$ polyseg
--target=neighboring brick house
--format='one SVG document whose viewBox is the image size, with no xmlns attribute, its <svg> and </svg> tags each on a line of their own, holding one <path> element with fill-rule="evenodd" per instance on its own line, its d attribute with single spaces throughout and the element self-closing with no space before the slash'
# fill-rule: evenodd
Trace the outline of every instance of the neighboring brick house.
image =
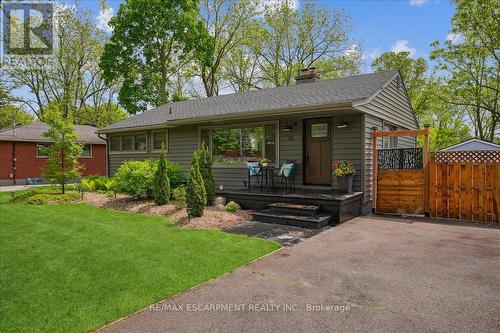
<svg viewBox="0 0 500 333">
<path fill-rule="evenodd" d="M 49 145 L 51 141 L 42 135 L 50 127 L 44 123 L 39 122 L 15 128 L 0 130 L 0 185 L 17 184 L 25 184 L 28 178 L 41 178 L 43 168 L 46 164 L 47 158 L 40 147 L 44 145 Z M 84 176 L 95 174 L 106 175 L 106 141 L 101 138 L 96 134 L 97 128 L 91 126 L 75 125 L 75 131 L 78 135 L 78 142 L 84 146 L 84 151 L 79 161 L 83 165 L 82 174 Z"/>
</svg>

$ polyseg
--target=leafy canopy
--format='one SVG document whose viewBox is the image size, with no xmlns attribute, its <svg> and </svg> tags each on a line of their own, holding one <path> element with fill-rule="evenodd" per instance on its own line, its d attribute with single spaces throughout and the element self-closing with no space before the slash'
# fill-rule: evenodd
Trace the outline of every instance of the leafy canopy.
<svg viewBox="0 0 500 333">
<path fill-rule="evenodd" d="M 78 160 L 82 152 L 83 148 L 77 141 L 77 135 L 74 131 L 73 126 L 70 121 L 61 119 L 60 117 L 48 117 L 47 122 L 50 126 L 49 130 L 43 133 L 43 136 L 51 140 L 53 143 L 45 148 L 48 158 L 47 163 L 43 171 L 43 175 L 52 183 L 57 183 L 61 185 L 61 190 L 64 195 L 65 192 L 65 184 L 70 180 L 72 180 L 80 176 L 81 165 Z"/>
<path fill-rule="evenodd" d="M 449 94 L 439 96 L 442 101 L 455 107 L 468 116 L 474 128 L 475 136 L 483 140 L 493 141 L 496 137 L 500 136 L 500 59 L 498 51 L 500 47 L 500 2 L 493 0 L 486 0 L 478 1 L 465 0 L 461 1 L 454 1 L 457 7 L 452 19 L 452 26 L 451 33 L 456 37 L 443 43 L 437 41 L 432 44 L 435 48 L 430 57 L 437 62 L 437 69 L 445 75 Z"/>
<path fill-rule="evenodd" d="M 117 15 L 111 19 L 110 24 L 114 29 L 109 43 L 105 45 L 100 65 L 103 71 L 106 82 L 122 81 L 118 99 L 120 103 L 129 113 L 134 114 L 145 110 L 150 106 L 157 106 L 167 103 L 169 99 L 168 89 L 171 77 L 194 59 L 208 59 L 211 53 L 209 52 L 208 33 L 203 23 L 198 17 L 198 0 L 128 0 L 120 6 Z"/>
</svg>

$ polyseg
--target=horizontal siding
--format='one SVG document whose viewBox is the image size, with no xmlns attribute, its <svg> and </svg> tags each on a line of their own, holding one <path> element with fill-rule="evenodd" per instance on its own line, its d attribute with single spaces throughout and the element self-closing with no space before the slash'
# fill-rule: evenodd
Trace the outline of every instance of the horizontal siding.
<svg viewBox="0 0 500 333">
<path fill-rule="evenodd" d="M 362 140 L 361 135 L 362 115 L 350 115 L 352 116 L 337 117 L 333 118 L 333 131 L 332 154 L 333 160 L 348 160 L 352 162 L 356 170 L 356 174 L 353 180 L 353 190 L 358 191 L 362 191 L 361 181 L 362 171 L 361 173 L 362 164 Z M 346 122 L 349 126 L 345 128 L 337 128 L 340 122 Z M 333 184 L 334 188 L 337 188 L 337 184 L 335 178 L 333 178 Z"/>
<path fill-rule="evenodd" d="M 303 134 L 303 122 L 302 118 L 296 117 L 279 117 L 280 129 L 279 133 L 280 147 L 279 153 L 280 163 L 289 162 L 293 162 L 295 166 L 294 174 L 296 185 L 302 185 L 303 179 L 303 140 L 302 142 Z M 287 132 L 282 131 L 283 126 L 292 126 L 291 131 Z"/>
<path fill-rule="evenodd" d="M 365 115 L 365 160 L 364 191 L 365 203 L 369 202 L 371 201 L 372 187 L 372 171 L 373 159 L 372 128 L 376 127 L 381 130 L 383 123 L 383 121 L 379 118 L 366 114 Z M 379 148 L 383 147 L 379 139 Z"/>
<path fill-rule="evenodd" d="M 188 173 L 193 152 L 197 149 L 198 143 L 198 134 L 197 127 L 193 126 L 189 127 L 173 128 L 168 130 L 168 147 L 167 157 L 169 160 L 182 166 L 186 174 Z M 147 153 L 111 153 L 109 156 L 109 172 L 111 176 L 113 175 L 122 163 L 128 160 L 144 160 L 152 158 L 156 159 L 159 158 L 159 153 L 151 151 L 149 141 L 151 137 L 151 131 L 148 131 L 148 149 Z"/>
<path fill-rule="evenodd" d="M 405 136 L 403 137 L 399 137 L 398 140 L 398 147 L 401 148 L 411 148 L 416 146 L 416 137 L 412 136 Z"/>
<path fill-rule="evenodd" d="M 361 128 L 361 114 L 332 118 L 332 160 L 339 159 L 351 160 L 354 164 L 357 171 L 354 181 L 354 190 L 361 190 L 361 153 L 362 149 Z M 303 154 L 303 116 L 266 118 L 264 121 L 279 120 L 279 155 L 280 163 L 293 161 L 296 165 L 294 176 L 298 186 L 302 184 L 303 168 L 302 164 Z M 193 152 L 198 148 L 198 126 L 187 126 L 169 129 L 168 152 L 168 160 L 180 164 L 183 168 L 187 177 Z M 213 170 L 217 188 L 221 185 L 226 189 L 239 188 L 243 187 L 243 180 L 247 180 L 246 167 L 219 167 L 215 166 Z M 122 163 L 127 160 L 141 160 L 160 157 L 158 153 L 152 153 L 150 149 L 146 154 L 110 154 L 109 159 L 110 174 L 113 175 Z M 327 117 L 332 115 L 333 111 L 326 111 L 321 113 L 308 115 L 308 117 Z M 346 128 L 336 129 L 337 124 L 344 121 L 350 125 Z M 284 126 L 291 126 L 291 131 L 282 131 Z M 252 120 L 253 124 L 260 120 Z"/>
<path fill-rule="evenodd" d="M 417 125 L 414 113 L 410 105 L 410 103 L 402 86 L 402 84 L 398 90 L 398 86 L 396 78 L 395 78 L 374 98 L 367 104 L 361 106 L 357 106 L 356 108 L 368 114 L 392 123 L 403 129 L 413 129 L 417 128 Z"/>
<path fill-rule="evenodd" d="M 364 149 L 365 153 L 364 161 L 365 167 L 364 182 L 364 189 L 365 195 L 364 200 L 365 204 L 371 201 L 372 185 L 372 151 L 373 151 L 371 134 L 373 127 L 377 127 L 378 130 L 382 130 L 384 121 L 389 122 L 395 125 L 400 129 L 414 129 L 418 128 L 415 116 L 409 101 L 402 85 L 398 88 L 397 78 L 395 78 L 375 97 L 368 103 L 364 105 L 355 107 L 365 113 L 365 130 L 364 128 L 365 145 Z M 398 137 L 398 146 L 403 148 L 414 147 L 416 143 L 415 137 Z M 378 148 L 382 147 L 380 139 Z"/>
</svg>

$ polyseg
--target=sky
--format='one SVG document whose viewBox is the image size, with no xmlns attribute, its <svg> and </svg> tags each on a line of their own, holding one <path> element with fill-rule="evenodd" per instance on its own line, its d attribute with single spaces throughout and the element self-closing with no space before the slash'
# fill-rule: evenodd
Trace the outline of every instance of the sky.
<svg viewBox="0 0 500 333">
<path fill-rule="evenodd" d="M 362 47 L 364 64 L 362 70 L 364 72 L 371 72 L 370 63 L 384 51 L 408 51 L 412 57 L 423 57 L 428 59 L 431 49 L 430 44 L 436 40 L 442 41 L 454 37 L 449 33 L 450 27 L 450 21 L 455 9 L 449 0 L 316 0 L 317 4 L 330 10 L 343 10 L 350 17 L 353 28 L 351 35 L 352 40 Z M 122 0 L 106 0 L 107 10 L 102 10 L 99 0 L 79 0 L 79 5 L 84 9 L 89 9 L 95 13 L 95 24 L 109 33 L 112 32 L 106 22 L 117 12 Z M 293 2 L 294 6 L 300 9 L 308 0 L 288 0 Z M 24 88 L 14 92 L 23 95 L 28 93 Z M 57 2 L 73 5 L 74 0 Z M 276 2 L 285 0 L 260 0 Z"/>
</svg>

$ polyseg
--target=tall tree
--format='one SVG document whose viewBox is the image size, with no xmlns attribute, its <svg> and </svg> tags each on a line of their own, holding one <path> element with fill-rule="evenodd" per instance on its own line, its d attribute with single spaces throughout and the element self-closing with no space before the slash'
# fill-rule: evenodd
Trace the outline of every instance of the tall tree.
<svg viewBox="0 0 500 333">
<path fill-rule="evenodd" d="M 89 104 L 97 108 L 113 99 L 113 88 L 104 83 L 100 77 L 101 72 L 98 66 L 98 60 L 102 51 L 105 35 L 95 25 L 91 14 L 76 7 L 72 8 L 67 6 L 57 6 L 54 15 L 54 35 L 55 45 L 52 57 L 46 63 L 41 59 L 33 58 L 37 61 L 32 68 L 17 68 L 6 70 L 6 76 L 12 86 L 26 89 L 31 93 L 26 97 L 16 97 L 17 101 L 29 107 L 39 120 L 44 121 L 46 108 L 49 104 L 56 103 L 60 106 L 63 116 L 69 118 L 74 109 L 84 108 Z"/>
<path fill-rule="evenodd" d="M 4 84 L 0 83 L 0 129 L 2 129 L 18 125 L 19 124 L 28 124 L 33 122 L 33 116 L 20 108 L 12 104 L 12 100 L 13 98 L 8 91 Z"/>
<path fill-rule="evenodd" d="M 200 70 L 200 75 L 204 88 L 206 96 L 213 96 L 219 94 L 220 82 L 222 75 L 222 71 L 226 64 L 231 60 L 227 55 L 240 45 L 247 43 L 252 30 L 256 23 L 257 7 L 257 2 L 254 0 L 203 0 L 201 14 L 204 18 L 206 23 L 206 28 L 210 35 L 210 46 L 213 56 L 206 61 L 199 64 Z"/>
<path fill-rule="evenodd" d="M 439 96 L 444 95 L 449 95 L 448 86 L 443 82 L 443 78 L 437 78 L 428 78 L 426 83 L 424 95 L 428 96 L 425 104 L 425 108 L 421 108 L 419 118 L 421 124 L 431 124 L 430 135 L 430 149 L 435 150 L 445 148 L 458 143 L 462 142 L 471 137 L 471 132 L 469 127 L 464 120 L 464 115 L 460 108 L 450 104 L 443 103 Z"/>
<path fill-rule="evenodd" d="M 304 4 L 300 10 L 294 9 L 289 0 L 282 2 L 273 2 L 265 6 L 264 23 L 261 29 L 261 37 L 262 43 L 256 50 L 258 54 L 261 74 L 265 82 L 273 86 L 280 86 L 292 84 L 294 78 L 298 73 L 300 69 L 315 66 L 318 61 L 327 59 L 335 63 L 351 49 L 352 43 L 349 37 L 351 26 L 349 18 L 342 11 L 330 10 L 319 7 L 313 2 Z"/>
<path fill-rule="evenodd" d="M 20 108 L 16 106 L 12 105 L 5 105 L 0 107 L 0 129 L 2 129 L 18 125 L 24 125 L 29 124 L 33 122 L 33 116 Z"/>
<path fill-rule="evenodd" d="M 372 62 L 371 66 L 374 72 L 379 72 L 389 70 L 399 70 L 402 76 L 410 99 L 414 110 L 419 118 L 426 107 L 430 94 L 427 88 L 428 72 L 428 66 L 426 60 L 421 57 L 414 59 L 410 57 L 410 53 L 405 51 L 396 53 L 391 51 L 382 54 Z"/>
<path fill-rule="evenodd" d="M 500 48 L 500 2 L 493 0 L 486 0 L 480 1 L 464 0 L 460 1 L 455 0 L 457 8 L 452 20 L 452 27 L 451 32 L 457 37 L 441 44 L 438 40 L 432 44 L 436 48 L 431 54 L 431 59 L 436 60 L 438 70 L 446 74 L 449 95 L 440 95 L 442 101 L 462 109 L 467 113 L 474 128 L 475 136 L 484 140 L 493 141 L 496 135 L 500 135 L 500 113 L 499 109 L 500 91 L 500 58 L 498 52 Z"/>
<path fill-rule="evenodd" d="M 121 80 L 122 84 L 118 97 L 120 104 L 130 113 L 134 114 L 145 110 L 149 107 L 165 104 L 169 101 L 169 89 L 171 77 L 190 63 L 195 59 L 199 59 L 202 64 L 208 61 L 210 56 L 208 38 L 208 33 L 203 23 L 198 17 L 198 0 L 128 0 L 120 6 L 116 16 L 111 19 L 110 24 L 114 29 L 109 43 L 105 46 L 100 65 L 104 72 L 104 79 L 109 83 Z"/>
<path fill-rule="evenodd" d="M 44 168 L 43 175 L 52 183 L 61 185 L 61 193 L 65 194 L 65 186 L 67 182 L 80 176 L 81 165 L 78 160 L 83 150 L 83 146 L 77 143 L 77 135 L 74 131 L 73 126 L 69 120 L 64 120 L 58 117 L 52 117 L 48 116 L 47 122 L 50 126 L 49 130 L 43 133 L 44 136 L 50 139 L 53 143 L 49 146 L 45 148 L 48 156 L 47 164 Z"/>
</svg>

